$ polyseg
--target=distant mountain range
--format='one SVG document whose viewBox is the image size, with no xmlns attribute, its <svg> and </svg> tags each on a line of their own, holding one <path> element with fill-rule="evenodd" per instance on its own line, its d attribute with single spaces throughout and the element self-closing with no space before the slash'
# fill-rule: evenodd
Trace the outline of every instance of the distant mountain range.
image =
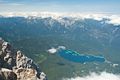
<svg viewBox="0 0 120 80">
<path fill-rule="evenodd" d="M 114 63 L 120 64 L 119 56 L 120 56 L 119 51 L 120 53 L 120 22 L 119 15 L 110 15 L 96 14 L 90 15 L 84 14 L 79 14 L 73 15 L 75 14 L 70 14 L 64 13 L 66 14 L 48 13 L 33 13 L 25 14 L 4 13 L 4 16 L 1 12 L 0 21 L 0 36 L 10 43 L 12 43 L 15 48 L 22 50 L 26 55 L 34 60 L 40 64 L 45 62 L 43 61 L 46 61 L 45 65 L 48 66 L 47 68 L 52 65 L 49 61 L 54 61 L 52 60 L 46 60 L 51 57 L 49 56 L 48 55 L 46 51 L 52 47 L 63 46 L 64 46 L 68 49 L 71 49 L 80 53 L 85 54 L 103 55 L 106 59 Z M 116 67 L 113 71 L 119 72 Z M 56 66 L 52 68 L 56 68 L 56 70 L 58 70 Z M 47 74 L 53 75 L 48 72 Z M 44 68 L 43 71 L 46 70 L 47 73 L 47 70 L 45 69 Z M 54 57 L 56 60 L 57 61 L 56 57 Z M 53 80 L 53 78 L 50 79 Z"/>
<path fill-rule="evenodd" d="M 120 30 L 120 25 L 111 23 L 109 23 L 113 21 L 109 19 L 111 18 L 103 18 L 106 16 L 96 15 L 98 14 L 91 16 L 93 15 L 89 15 L 85 17 L 85 14 L 82 19 L 82 14 L 77 17 L 78 16 L 74 16 L 73 18 L 73 15 L 65 17 L 66 16 L 52 14 L 44 13 L 34 15 L 35 13 L 33 15 L 25 17 L 27 14 L 16 16 L 19 14 L 12 14 L 11 13 L 12 17 L 10 17 L 10 13 L 6 18 L 5 15 L 4 15 L 0 17 L 0 33 L 2 34 L 6 34 L 7 37 L 7 34 L 11 33 L 13 35 L 10 35 L 11 37 L 16 35 L 16 37 L 22 36 L 23 37 L 25 35 L 35 36 L 40 35 L 38 36 L 45 35 L 51 35 L 49 34 L 55 35 L 59 34 L 64 36 L 68 36 L 68 34 L 71 39 L 81 38 L 82 39 L 92 38 L 97 40 L 98 41 L 103 42 L 101 41 L 105 42 L 105 41 L 111 44 L 113 41 L 118 39 L 119 41 L 120 34 L 119 36 Z M 117 23 L 117 18 L 116 21 Z"/>
<path fill-rule="evenodd" d="M 103 18 L 100 20 L 93 18 L 92 18 L 68 17 L 63 16 L 55 18 L 52 16 L 51 15 L 57 16 L 54 14 L 52 14 L 48 16 L 43 18 L 44 17 L 30 16 L 26 17 L 18 16 L 9 17 L 1 16 L 0 19 L 0 36 L 3 36 L 1 37 L 7 36 L 7 38 L 19 39 L 33 37 L 47 36 L 51 36 L 58 37 L 58 36 L 64 39 L 68 39 L 74 41 L 72 42 L 77 41 L 79 44 L 79 41 L 84 42 L 89 44 L 87 45 L 91 45 L 95 44 L 95 46 L 97 45 L 102 48 L 107 46 L 112 47 L 118 50 L 120 49 L 119 44 L 120 46 L 119 40 L 120 42 L 120 25 L 117 25 L 108 23 L 109 19 L 107 18 Z M 116 46 L 117 45 L 119 46 Z"/>
<path fill-rule="evenodd" d="M 65 17 L 69 18 L 67 17 L 72 18 L 73 21 L 73 19 L 75 20 L 78 19 L 76 20 L 81 19 L 86 19 L 86 18 L 98 20 L 100 21 L 101 20 L 106 19 L 106 23 L 111 23 L 112 24 L 119 25 L 120 23 L 119 24 L 120 18 L 119 19 L 120 15 L 116 14 L 109 14 L 95 13 L 96 14 L 88 13 L 64 13 L 50 12 L 1 12 L 0 15 L 6 17 L 23 17 L 27 18 L 31 16 L 33 17 L 31 18 L 35 17 L 33 18 L 39 17 L 44 18 L 51 17 L 56 20 L 63 21 L 62 18 L 67 18 Z"/>
</svg>

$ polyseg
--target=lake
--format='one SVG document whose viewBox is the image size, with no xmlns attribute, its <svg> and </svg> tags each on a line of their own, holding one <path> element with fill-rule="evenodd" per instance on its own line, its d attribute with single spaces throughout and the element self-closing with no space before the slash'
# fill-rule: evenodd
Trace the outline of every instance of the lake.
<svg viewBox="0 0 120 80">
<path fill-rule="evenodd" d="M 91 55 L 81 54 L 75 51 L 69 50 L 60 50 L 58 53 L 60 56 L 70 61 L 82 63 L 89 62 L 105 62 L 105 58 L 102 56 L 97 56 Z"/>
</svg>

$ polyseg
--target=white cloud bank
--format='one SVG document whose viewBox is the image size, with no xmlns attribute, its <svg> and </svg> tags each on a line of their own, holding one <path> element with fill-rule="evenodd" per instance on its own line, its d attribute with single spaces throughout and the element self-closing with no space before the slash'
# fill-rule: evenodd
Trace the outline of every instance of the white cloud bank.
<svg viewBox="0 0 120 80">
<path fill-rule="evenodd" d="M 52 48 L 47 50 L 47 52 L 52 53 L 50 54 L 55 54 L 58 50 L 63 49 L 67 49 L 63 46 L 59 46 L 56 48 L 52 47 Z"/>
<path fill-rule="evenodd" d="M 116 75 L 111 73 L 103 72 L 101 74 L 91 73 L 91 75 L 83 77 L 79 77 L 71 78 L 65 78 L 62 80 L 120 80 L 120 75 Z"/>
<path fill-rule="evenodd" d="M 56 48 L 52 48 L 46 51 L 50 52 L 49 53 L 53 54 L 57 52 L 57 49 Z"/>
<path fill-rule="evenodd" d="M 107 22 L 115 25 L 120 25 L 120 15 L 113 15 L 109 17 L 110 19 L 111 20 Z"/>
<path fill-rule="evenodd" d="M 46 18 L 47 17 L 51 17 L 58 20 L 61 20 L 62 17 L 71 17 L 75 19 L 75 20 L 78 19 L 93 18 L 91 19 L 99 20 L 99 21 L 103 19 L 104 18 L 109 19 L 109 20 L 105 22 L 107 23 L 116 25 L 120 25 L 120 15 L 105 14 L 99 13 L 101 14 L 95 14 L 89 13 L 91 14 L 87 13 L 64 13 L 50 12 L 4 12 L 0 13 L 0 15 L 7 17 L 19 16 L 26 17 L 30 16 L 39 17 Z"/>
</svg>

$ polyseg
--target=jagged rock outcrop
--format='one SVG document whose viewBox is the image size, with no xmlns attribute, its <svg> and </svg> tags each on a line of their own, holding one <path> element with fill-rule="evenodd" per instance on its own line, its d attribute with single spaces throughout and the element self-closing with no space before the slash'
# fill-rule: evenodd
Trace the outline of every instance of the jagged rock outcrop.
<svg viewBox="0 0 120 80">
<path fill-rule="evenodd" d="M 13 49 L 12 48 L 9 42 L 4 41 L 1 37 L 0 40 L 0 80 L 47 80 L 46 75 L 45 73 L 40 70 L 40 69 L 33 60 L 27 57 L 23 54 L 22 53 L 21 51 L 17 51 L 17 52 Z"/>
</svg>

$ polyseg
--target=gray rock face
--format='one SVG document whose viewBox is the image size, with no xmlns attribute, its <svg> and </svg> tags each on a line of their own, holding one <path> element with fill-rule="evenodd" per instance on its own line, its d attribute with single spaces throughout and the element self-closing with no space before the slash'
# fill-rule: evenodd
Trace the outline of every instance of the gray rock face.
<svg viewBox="0 0 120 80">
<path fill-rule="evenodd" d="M 0 80 L 47 80 L 46 75 L 45 73 L 41 71 L 39 67 L 33 62 L 33 60 L 27 57 L 20 51 L 15 52 L 12 48 L 10 44 L 11 43 L 5 42 L 1 37 L 0 40 Z M 4 68 L 4 71 L 1 69 Z M 14 74 L 13 78 L 11 75 L 13 75 Z M 9 78 L 10 77 L 12 78 Z"/>
</svg>

